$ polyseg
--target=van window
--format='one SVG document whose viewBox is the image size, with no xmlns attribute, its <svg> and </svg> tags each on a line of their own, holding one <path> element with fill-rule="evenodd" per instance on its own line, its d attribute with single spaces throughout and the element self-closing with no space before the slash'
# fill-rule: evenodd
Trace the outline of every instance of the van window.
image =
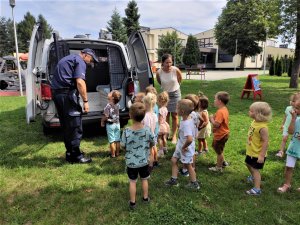
<svg viewBox="0 0 300 225">
<path fill-rule="evenodd" d="M 134 54 L 135 56 L 135 60 L 138 59 L 138 61 L 136 61 L 137 69 L 142 70 L 147 70 L 148 66 L 148 60 L 145 53 L 144 52 L 144 48 L 142 44 L 142 42 L 138 41 L 133 43 Z"/>
</svg>

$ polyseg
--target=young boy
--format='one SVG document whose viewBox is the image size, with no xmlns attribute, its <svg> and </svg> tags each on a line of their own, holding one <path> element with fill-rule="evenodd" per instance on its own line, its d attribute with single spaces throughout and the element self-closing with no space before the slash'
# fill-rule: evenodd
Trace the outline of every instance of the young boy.
<svg viewBox="0 0 300 225">
<path fill-rule="evenodd" d="M 215 94 L 214 102 L 214 106 L 218 109 L 215 115 L 211 115 L 209 118 L 213 128 L 213 141 L 212 146 L 215 151 L 217 155 L 217 162 L 216 166 L 212 167 L 209 168 L 210 171 L 221 172 L 223 171 L 223 167 L 227 166 L 229 164 L 225 161 L 224 156 L 224 151 L 225 145 L 229 137 L 230 130 L 229 129 L 229 112 L 226 106 L 229 101 L 230 98 L 228 93 L 223 91 L 220 91 Z"/>
<path fill-rule="evenodd" d="M 149 202 L 150 200 L 148 193 L 148 179 L 150 175 L 148 168 L 148 160 L 150 155 L 150 151 L 154 144 L 154 136 L 149 128 L 144 126 L 141 122 L 144 119 L 146 111 L 144 104 L 140 103 L 135 103 L 130 107 L 129 114 L 132 121 L 132 126 L 125 129 L 122 135 L 121 142 L 121 148 L 126 150 L 125 157 L 127 169 L 127 173 L 130 181 L 129 186 L 130 200 L 129 205 L 130 209 L 134 209 L 136 205 L 136 184 L 138 176 L 139 175 L 142 181 L 143 197 L 143 202 Z"/>
<path fill-rule="evenodd" d="M 110 142 L 110 157 L 112 158 L 116 158 L 114 157 L 119 156 L 120 144 L 120 130 L 119 113 L 119 109 L 120 107 L 118 103 L 120 101 L 121 97 L 122 96 L 120 92 L 116 90 L 109 92 L 108 95 L 108 104 L 105 106 L 104 111 L 104 116 L 101 120 L 101 126 L 104 127 L 106 123 L 106 127 L 107 133 L 109 144 Z"/>
<path fill-rule="evenodd" d="M 193 157 L 195 153 L 195 141 L 194 139 L 195 135 L 195 131 L 194 127 L 195 127 L 193 119 L 190 117 L 190 113 L 194 110 L 194 106 L 192 101 L 188 99 L 181 99 L 177 104 L 177 110 L 178 115 L 182 117 L 179 128 L 178 139 L 176 146 L 176 148 L 171 160 L 172 164 L 172 176 L 169 180 L 165 182 L 166 185 L 171 186 L 179 186 L 177 179 L 178 173 L 178 167 L 177 162 L 179 158 L 181 161 L 188 170 L 190 179 L 190 183 L 185 187 L 197 190 L 200 189 L 200 185 L 196 179 L 196 175 L 195 171 L 193 167 Z"/>
</svg>

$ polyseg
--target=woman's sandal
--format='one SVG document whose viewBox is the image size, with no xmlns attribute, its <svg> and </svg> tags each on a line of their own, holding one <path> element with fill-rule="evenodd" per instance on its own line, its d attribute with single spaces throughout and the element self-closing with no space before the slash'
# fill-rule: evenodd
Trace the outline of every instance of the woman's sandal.
<svg viewBox="0 0 300 225">
<path fill-rule="evenodd" d="M 291 186 L 292 185 L 283 184 L 283 186 L 278 188 L 277 191 L 278 192 L 280 193 L 284 193 L 290 190 Z"/>
</svg>

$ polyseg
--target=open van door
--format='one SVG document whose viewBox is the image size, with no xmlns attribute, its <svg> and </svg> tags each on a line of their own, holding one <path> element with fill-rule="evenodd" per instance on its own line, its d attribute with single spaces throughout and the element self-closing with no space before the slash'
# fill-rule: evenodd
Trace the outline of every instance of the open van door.
<svg viewBox="0 0 300 225">
<path fill-rule="evenodd" d="M 26 84 L 26 96 L 27 100 L 26 111 L 26 119 L 27 123 L 29 123 L 35 119 L 37 107 L 36 100 L 37 102 L 37 94 L 36 81 L 38 76 L 40 75 L 38 66 L 41 64 L 42 58 L 42 52 L 45 38 L 44 40 L 42 29 L 38 24 L 34 26 L 30 42 L 28 58 L 27 70 L 26 79 L 25 78 Z"/>
<path fill-rule="evenodd" d="M 129 55 L 129 58 L 131 66 L 131 70 L 133 74 L 133 79 L 138 79 L 141 92 L 142 91 L 144 91 L 146 87 L 150 85 L 150 84 L 154 85 L 152 72 L 145 44 L 142 36 L 140 32 L 134 32 L 129 38 L 127 43 L 127 47 Z"/>
</svg>

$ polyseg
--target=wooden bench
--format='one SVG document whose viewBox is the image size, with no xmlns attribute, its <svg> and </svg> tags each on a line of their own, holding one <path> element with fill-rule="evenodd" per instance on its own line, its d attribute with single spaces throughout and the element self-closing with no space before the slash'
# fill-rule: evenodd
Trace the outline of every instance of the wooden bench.
<svg viewBox="0 0 300 225">
<path fill-rule="evenodd" d="M 200 68 L 186 68 L 186 79 L 190 79 L 190 76 L 193 75 L 199 75 L 201 80 L 205 80 L 205 71 L 202 67 Z"/>
</svg>

